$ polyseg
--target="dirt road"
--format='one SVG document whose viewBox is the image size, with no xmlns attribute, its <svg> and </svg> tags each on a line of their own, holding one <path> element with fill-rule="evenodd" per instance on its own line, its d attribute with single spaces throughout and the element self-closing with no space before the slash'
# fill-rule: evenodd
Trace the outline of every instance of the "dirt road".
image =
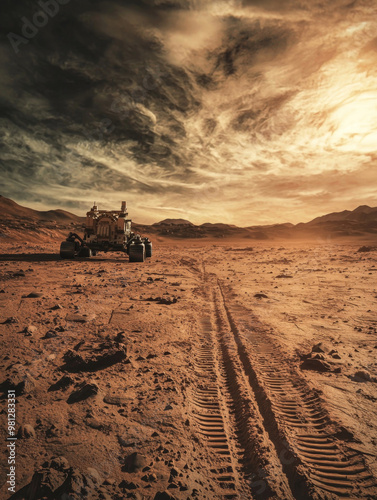
<svg viewBox="0 0 377 500">
<path fill-rule="evenodd" d="M 152 259 L 143 264 L 132 264 L 115 254 L 62 262 L 52 246 L 29 245 L 28 254 L 20 247 L 4 246 L 0 261 L 3 283 L 0 298 L 2 392 L 16 390 L 17 454 L 16 494 L 12 498 L 64 497 L 79 498 L 276 499 L 377 498 L 376 350 L 377 346 L 376 281 L 377 253 L 357 253 L 358 245 L 247 246 L 244 242 L 220 243 L 159 244 Z M 1 461 L 2 498 L 11 497 L 5 480 L 8 469 L 5 451 Z M 7 439 L 5 398 L 2 409 L 2 441 Z"/>
</svg>

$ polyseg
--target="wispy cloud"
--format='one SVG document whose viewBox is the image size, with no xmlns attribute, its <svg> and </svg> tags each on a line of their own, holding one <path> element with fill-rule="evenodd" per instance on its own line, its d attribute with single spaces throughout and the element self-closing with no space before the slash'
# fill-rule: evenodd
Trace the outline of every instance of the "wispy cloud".
<svg viewBox="0 0 377 500">
<path fill-rule="evenodd" d="M 68 2 L 16 55 L 8 39 L 0 44 L 0 133 L 3 194 L 31 206 L 62 207 L 79 213 L 94 201 L 110 208 L 126 197 L 134 219 L 152 223 L 165 215 L 190 218 L 195 223 L 223 221 L 240 225 L 307 220 L 322 213 L 367 203 L 376 204 L 372 186 L 376 183 L 375 156 L 377 108 L 377 21 L 372 0 L 319 2 L 293 0 L 285 2 L 252 0 L 215 2 L 99 1 Z M 6 0 L 0 8 L 2 31 L 22 34 L 23 18 L 31 20 L 38 8 L 23 0 L 15 6 Z"/>
</svg>

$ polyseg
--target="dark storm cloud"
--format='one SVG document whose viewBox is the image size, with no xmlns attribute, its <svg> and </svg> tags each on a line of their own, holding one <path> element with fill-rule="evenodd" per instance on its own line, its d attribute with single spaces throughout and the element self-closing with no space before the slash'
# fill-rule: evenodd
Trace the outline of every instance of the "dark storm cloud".
<svg viewBox="0 0 377 500">
<path fill-rule="evenodd" d="M 372 3 L 365 1 L 348 2 L 341 0 L 330 3 L 289 0 L 285 2 L 255 0 L 212 2 L 193 0 L 140 0 L 134 1 L 66 0 L 64 5 L 51 0 L 13 2 L 6 0 L 1 3 L 0 27 L 4 36 L 0 45 L 0 138 L 4 194 L 19 200 L 82 210 L 95 199 L 109 205 L 126 196 L 140 217 L 152 221 L 169 211 L 195 220 L 228 217 L 229 222 L 237 222 L 231 213 L 239 210 L 241 198 L 252 191 L 255 206 L 269 193 L 278 206 L 281 193 L 289 193 L 297 202 L 322 196 L 323 187 L 317 186 L 310 194 L 310 169 L 331 185 L 334 159 L 340 138 L 333 138 L 340 122 L 345 122 L 341 105 L 345 100 L 342 89 L 329 80 L 323 88 L 320 100 L 314 92 L 326 79 L 321 72 L 346 51 L 368 17 Z M 360 66 L 369 66 L 375 52 L 374 36 L 366 34 L 356 40 Z M 31 36 L 25 39 L 25 23 L 34 22 L 47 3 L 58 5 L 58 12 Z M 366 161 L 361 154 L 342 152 L 339 156 L 356 173 L 358 163 Z M 319 157 L 319 147 L 308 145 L 321 128 L 326 147 Z M 245 224 L 249 222 L 251 207 L 241 215 Z M 356 28 L 355 34 L 345 35 L 347 26 Z M 155 206 L 153 215 L 142 207 Z"/>
</svg>

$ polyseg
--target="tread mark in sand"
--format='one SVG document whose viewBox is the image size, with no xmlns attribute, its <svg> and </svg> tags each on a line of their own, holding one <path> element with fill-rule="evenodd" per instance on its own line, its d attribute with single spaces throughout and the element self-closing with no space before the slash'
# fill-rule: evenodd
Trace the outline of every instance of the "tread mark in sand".
<svg viewBox="0 0 377 500">
<path fill-rule="evenodd" d="M 234 318 L 239 314 L 252 314 L 243 307 L 236 305 L 229 306 L 222 286 L 218 281 L 218 286 L 229 325 L 237 347 L 237 352 L 244 372 L 252 389 L 266 429 L 279 454 L 282 449 L 282 440 L 285 441 L 286 448 L 295 460 L 282 461 L 283 469 L 287 476 L 293 494 L 296 499 L 317 499 L 347 497 L 356 498 L 376 498 L 376 481 L 367 469 L 362 454 L 347 449 L 346 443 L 340 439 L 335 425 L 330 419 L 315 391 L 308 388 L 304 380 L 297 373 L 293 374 L 291 369 L 283 360 L 283 354 L 268 334 L 258 335 L 253 329 L 252 325 L 247 325 L 242 321 L 242 333 Z M 298 470 L 302 475 L 299 482 L 297 476 Z"/>
</svg>

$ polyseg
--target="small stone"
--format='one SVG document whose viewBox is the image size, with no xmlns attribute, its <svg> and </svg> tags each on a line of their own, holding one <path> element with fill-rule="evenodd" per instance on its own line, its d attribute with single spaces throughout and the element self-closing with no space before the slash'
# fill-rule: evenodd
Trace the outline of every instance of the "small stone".
<svg viewBox="0 0 377 500">
<path fill-rule="evenodd" d="M 57 332 L 54 330 L 50 330 L 46 332 L 46 333 L 42 339 L 47 339 L 54 338 L 58 336 Z"/>
<path fill-rule="evenodd" d="M 173 408 L 169 403 L 164 409 L 164 411 L 172 410 Z"/>
<path fill-rule="evenodd" d="M 98 394 L 99 389 L 97 385 L 93 383 L 87 383 L 83 382 L 79 388 L 71 393 L 67 401 L 69 405 L 70 404 L 84 400 L 97 394 Z"/>
<path fill-rule="evenodd" d="M 97 469 L 93 468 L 88 468 L 86 472 L 85 477 L 88 478 L 88 477 L 96 484 L 100 484 L 102 481 L 102 479 Z"/>
<path fill-rule="evenodd" d="M 355 381 L 360 382 L 371 381 L 371 376 L 367 371 L 363 370 L 360 370 L 355 373 L 354 378 Z"/>
<path fill-rule="evenodd" d="M 3 323 L 4 324 L 14 324 L 19 323 L 18 319 L 15 317 L 10 317 L 6 319 Z"/>
<path fill-rule="evenodd" d="M 49 392 L 63 389 L 63 390 L 67 388 L 68 386 L 72 385 L 74 381 L 73 380 L 69 375 L 64 375 L 55 383 L 50 386 L 48 390 Z"/>
<path fill-rule="evenodd" d="M 126 457 L 124 460 L 124 465 L 122 469 L 126 472 L 134 472 L 138 470 L 142 470 L 147 464 L 147 461 L 145 457 L 139 453 L 138 452 L 134 452 Z"/>
<path fill-rule="evenodd" d="M 124 480 L 119 484 L 119 487 L 123 490 L 134 490 L 138 488 L 139 486 L 133 482 L 132 481 L 128 481 Z"/>
<path fill-rule="evenodd" d="M 18 431 L 17 436 L 17 437 L 22 438 L 35 438 L 36 436 L 35 430 L 33 426 L 29 424 L 23 424 L 25 425 L 21 425 Z"/>
<path fill-rule="evenodd" d="M 22 298 L 39 298 L 43 297 L 43 293 L 37 292 L 32 292 L 27 295 L 23 295 Z"/>
<path fill-rule="evenodd" d="M 157 492 L 153 500 L 175 500 L 175 497 L 171 495 L 171 494 L 166 491 L 162 491 L 164 492 Z"/>
<path fill-rule="evenodd" d="M 51 468 L 62 471 L 67 470 L 70 468 L 70 465 L 67 459 L 63 456 L 60 456 L 56 457 L 52 457 L 50 465 Z"/>
</svg>

